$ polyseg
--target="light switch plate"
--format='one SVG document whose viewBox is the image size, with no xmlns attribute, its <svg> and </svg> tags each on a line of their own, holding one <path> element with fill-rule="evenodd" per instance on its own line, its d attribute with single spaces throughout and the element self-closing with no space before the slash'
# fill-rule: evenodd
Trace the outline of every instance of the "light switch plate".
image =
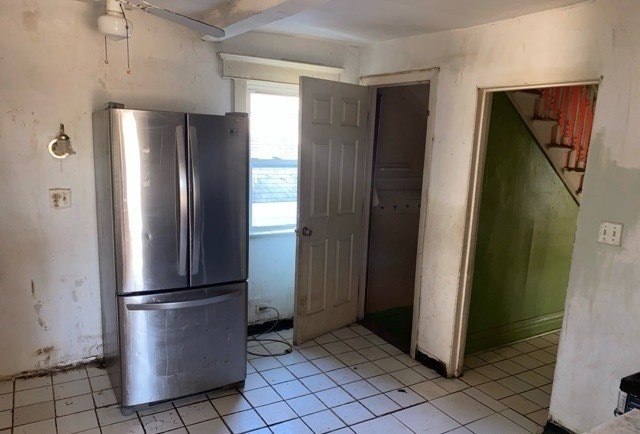
<svg viewBox="0 0 640 434">
<path fill-rule="evenodd" d="M 50 204 L 52 208 L 57 209 L 69 208 L 71 205 L 71 196 L 70 189 L 50 189 L 49 194 Z"/>
<path fill-rule="evenodd" d="M 622 229 L 623 225 L 621 223 L 607 222 L 602 222 L 600 226 L 599 231 L 598 242 L 603 244 L 607 244 L 617 246 L 621 246 L 621 239 Z"/>
</svg>

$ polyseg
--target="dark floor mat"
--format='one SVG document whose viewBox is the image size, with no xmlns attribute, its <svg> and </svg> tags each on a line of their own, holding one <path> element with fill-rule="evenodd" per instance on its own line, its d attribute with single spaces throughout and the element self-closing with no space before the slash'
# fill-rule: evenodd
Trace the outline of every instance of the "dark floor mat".
<svg viewBox="0 0 640 434">
<path fill-rule="evenodd" d="M 408 354 L 410 349 L 413 309 L 412 305 L 405 307 L 398 307 L 375 313 L 365 314 L 365 318 L 361 322 L 361 324 L 381 337 Z"/>
</svg>

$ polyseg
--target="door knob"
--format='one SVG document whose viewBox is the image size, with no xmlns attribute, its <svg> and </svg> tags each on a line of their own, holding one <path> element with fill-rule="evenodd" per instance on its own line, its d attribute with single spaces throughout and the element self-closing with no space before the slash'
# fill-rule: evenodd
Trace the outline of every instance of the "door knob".
<svg viewBox="0 0 640 434">
<path fill-rule="evenodd" d="M 305 236 L 303 237 L 308 237 L 312 235 L 312 230 L 307 227 L 304 227 L 300 230 L 296 229 L 295 232 L 298 235 Z"/>
</svg>

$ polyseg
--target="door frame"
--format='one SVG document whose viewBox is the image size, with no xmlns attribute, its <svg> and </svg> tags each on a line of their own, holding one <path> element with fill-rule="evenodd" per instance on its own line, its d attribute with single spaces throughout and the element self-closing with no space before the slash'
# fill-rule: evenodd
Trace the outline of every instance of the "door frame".
<svg viewBox="0 0 640 434">
<path fill-rule="evenodd" d="M 425 69 L 404 71 L 384 74 L 364 76 L 360 77 L 360 84 L 371 88 L 371 117 L 369 121 L 369 143 L 365 169 L 366 176 L 364 183 L 365 188 L 364 205 L 364 210 L 370 210 L 373 175 L 373 160 L 375 137 L 375 130 L 377 107 L 377 89 L 385 87 L 405 86 L 417 84 L 429 84 L 429 95 L 425 151 L 421 196 L 415 280 L 410 355 L 415 358 L 419 329 L 418 325 L 420 308 L 421 292 L 423 278 L 422 267 L 424 254 L 426 215 L 432 146 L 434 138 L 434 123 L 436 110 L 437 80 L 439 67 Z M 358 312 L 357 317 L 360 321 L 364 318 L 366 297 L 368 251 L 369 253 L 369 236 L 364 236 L 363 254 L 358 289 Z M 370 218 L 370 212 L 364 212 L 363 230 L 369 235 Z"/>
<path fill-rule="evenodd" d="M 454 336 L 452 348 L 451 366 L 456 377 L 462 375 L 468 320 L 472 289 L 480 204 L 482 188 L 489 127 L 493 94 L 499 92 L 567 86 L 592 85 L 601 85 L 601 78 L 575 81 L 559 82 L 478 88 L 476 115 L 472 154 L 471 168 L 464 233 L 460 280 L 460 284 L 457 296 L 454 320 Z"/>
</svg>

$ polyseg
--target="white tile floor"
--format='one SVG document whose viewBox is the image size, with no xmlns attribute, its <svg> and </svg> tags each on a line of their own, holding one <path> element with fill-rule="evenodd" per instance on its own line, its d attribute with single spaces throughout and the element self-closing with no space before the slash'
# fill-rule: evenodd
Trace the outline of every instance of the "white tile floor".
<svg viewBox="0 0 640 434">
<path fill-rule="evenodd" d="M 263 358 L 250 356 L 247 380 L 244 388 L 199 395 L 156 406 L 129 416 L 121 415 L 105 371 L 91 366 L 40 377 L 0 382 L 0 434 L 67 434 L 81 432 L 91 434 L 183 433 L 200 434 L 233 433 L 356 433 L 360 434 L 443 433 L 510 434 L 540 432 L 546 422 L 559 336 L 555 333 L 467 357 L 465 375 L 460 379 L 444 379 L 360 326 L 355 325 L 334 332 L 302 345 L 289 355 Z M 270 343 L 263 346 L 253 341 L 250 345 L 252 352 L 268 353 L 281 351 L 281 345 Z M 278 333 L 285 339 L 291 339 L 291 330 Z"/>
</svg>

